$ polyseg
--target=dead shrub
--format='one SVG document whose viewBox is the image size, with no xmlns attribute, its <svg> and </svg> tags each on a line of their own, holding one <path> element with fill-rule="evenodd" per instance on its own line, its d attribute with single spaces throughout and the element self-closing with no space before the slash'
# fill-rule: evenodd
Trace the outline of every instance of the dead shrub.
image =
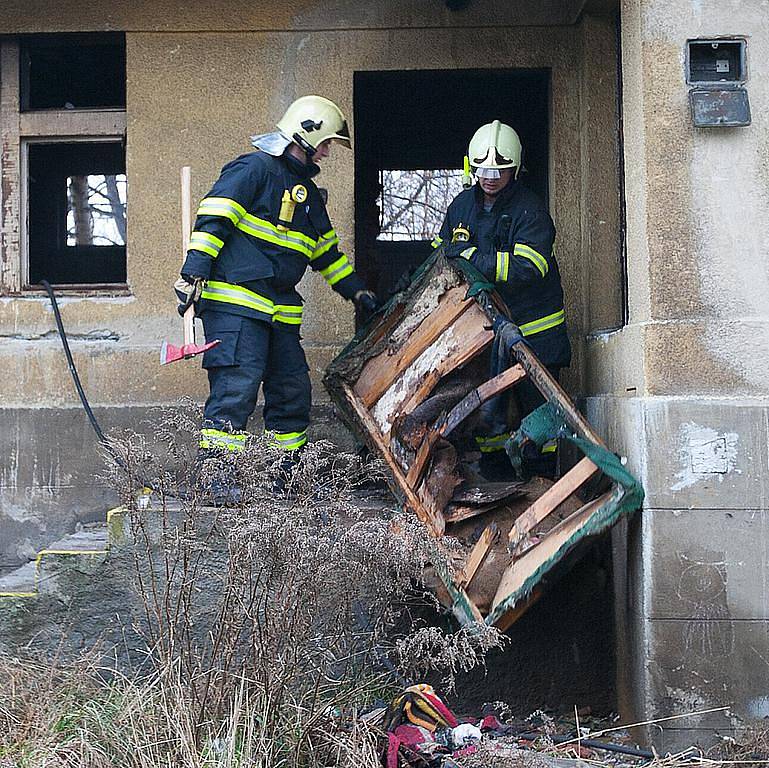
<svg viewBox="0 0 769 768">
<path fill-rule="evenodd" d="M 357 716 L 375 702 L 387 701 L 401 686 L 397 671 L 411 679 L 436 668 L 452 682 L 455 673 L 482 661 L 484 652 L 500 643 L 496 632 L 485 627 L 449 635 L 430 628 L 415 629 L 402 619 L 405 604 L 426 563 L 443 557 L 420 523 L 387 506 L 361 511 L 365 484 L 382 471 L 321 441 L 307 446 L 292 476 L 288 498 L 277 498 L 270 492 L 284 456 L 256 437 L 241 452 L 197 463 L 193 450 L 199 415 L 184 410 L 166 414 L 154 428 L 152 439 L 133 433 L 113 439 L 107 476 L 120 495 L 127 519 L 139 609 L 136 624 L 151 671 L 140 675 L 105 675 L 93 668 L 57 667 L 44 710 L 31 714 L 32 693 L 43 683 L 27 670 L 17 684 L 27 690 L 3 715 L 12 735 L 0 742 L 4 749 L 31 756 L 28 765 L 137 766 L 183 765 L 198 768 L 218 766 L 378 766 L 378 732 Z M 206 499 L 211 478 L 236 478 L 243 498 L 236 506 L 211 508 Z M 54 726 L 60 717 L 73 718 L 65 736 Z M 407 636 L 393 636 L 396 620 Z M 155 490 L 150 496 L 139 489 L 148 484 Z"/>
</svg>

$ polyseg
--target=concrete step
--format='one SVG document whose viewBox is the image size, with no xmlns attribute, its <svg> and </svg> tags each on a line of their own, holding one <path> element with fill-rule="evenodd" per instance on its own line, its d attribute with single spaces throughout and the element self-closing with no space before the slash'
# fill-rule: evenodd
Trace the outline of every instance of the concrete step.
<svg viewBox="0 0 769 768">
<path fill-rule="evenodd" d="M 0 597 L 21 597 L 34 595 L 36 591 L 35 577 L 36 571 L 36 561 L 33 560 L 28 562 L 0 578 Z"/>
<path fill-rule="evenodd" d="M 48 552 L 73 553 L 101 551 L 105 551 L 108 547 L 109 540 L 106 522 L 86 525 L 80 530 L 48 545 L 44 551 Z"/>
<path fill-rule="evenodd" d="M 82 527 L 82 529 L 55 541 L 39 552 L 35 560 L 30 561 L 0 578 L 0 598 L 34 597 L 42 591 L 48 591 L 52 577 L 57 567 L 52 567 L 52 559 L 86 557 L 90 560 L 99 555 L 105 555 L 110 547 L 107 523 L 93 523 Z"/>
</svg>

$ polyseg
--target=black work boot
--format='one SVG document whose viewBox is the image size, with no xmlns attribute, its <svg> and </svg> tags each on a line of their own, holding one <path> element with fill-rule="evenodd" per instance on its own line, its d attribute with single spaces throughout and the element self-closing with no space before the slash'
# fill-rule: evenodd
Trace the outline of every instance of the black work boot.
<svg viewBox="0 0 769 768">
<path fill-rule="evenodd" d="M 278 467 L 273 483 L 272 492 L 276 497 L 287 498 L 292 494 L 292 482 L 295 469 L 299 462 L 302 448 L 288 452 L 282 459 Z"/>
<path fill-rule="evenodd" d="M 235 455 L 222 450 L 207 448 L 201 448 L 198 452 L 195 464 L 195 485 L 198 490 L 203 492 L 203 501 L 213 506 L 234 506 L 240 503 L 242 496 L 242 492 L 238 479 Z"/>
</svg>

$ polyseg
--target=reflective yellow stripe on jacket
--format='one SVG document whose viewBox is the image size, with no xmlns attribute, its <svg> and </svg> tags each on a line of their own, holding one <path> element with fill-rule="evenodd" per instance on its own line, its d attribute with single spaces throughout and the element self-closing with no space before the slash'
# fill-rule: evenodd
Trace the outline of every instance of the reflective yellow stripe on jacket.
<svg viewBox="0 0 769 768">
<path fill-rule="evenodd" d="M 245 208 L 236 201 L 228 198 L 214 197 L 207 197 L 202 200 L 197 212 L 197 216 L 215 216 L 227 218 L 236 225 L 241 218 L 247 214 Z"/>
<path fill-rule="evenodd" d="M 310 259 L 312 261 L 318 258 L 330 250 L 333 246 L 338 244 L 339 239 L 334 229 L 324 234 L 318 239 Z"/>
<path fill-rule="evenodd" d="M 316 241 L 303 233 L 291 230 L 282 231 L 268 221 L 246 213 L 236 225 L 238 229 L 249 235 L 272 244 L 298 252 L 311 259 L 316 245 Z"/>
<path fill-rule="evenodd" d="M 542 277 L 545 277 L 549 269 L 549 266 L 545 257 L 533 248 L 527 245 L 519 243 L 516 243 L 513 251 L 514 255 L 520 256 L 526 258 L 536 266 Z"/>
<path fill-rule="evenodd" d="M 565 312 L 563 308 L 558 311 L 533 321 L 520 325 L 519 328 L 523 336 L 530 336 L 555 327 L 565 322 Z"/>
<path fill-rule="evenodd" d="M 510 253 L 506 251 L 496 251 L 496 261 L 495 282 L 504 282 L 508 280 L 509 264 Z"/>
<path fill-rule="evenodd" d="M 345 254 L 343 254 L 337 260 L 324 269 L 319 271 L 331 287 L 353 272 L 353 268 Z"/>
<path fill-rule="evenodd" d="M 236 201 L 228 198 L 214 197 L 207 197 L 202 200 L 197 212 L 197 216 L 216 216 L 229 219 L 239 230 L 251 236 L 278 246 L 301 253 L 309 259 L 313 258 L 313 253 L 316 247 L 316 240 L 302 232 L 290 230 L 286 231 L 279 230 L 273 223 L 248 213 L 245 208 Z M 208 249 L 199 245 L 210 246 L 216 244 L 201 238 L 193 247 L 214 256 Z M 218 255 L 219 245 L 214 255 Z"/>
<path fill-rule="evenodd" d="M 213 258 L 217 257 L 221 249 L 224 245 L 224 241 L 212 234 L 201 231 L 193 231 L 190 236 L 189 249 L 194 249 L 205 253 Z"/>
<path fill-rule="evenodd" d="M 207 281 L 201 294 L 202 298 L 211 301 L 216 301 L 243 307 L 268 315 L 273 321 L 288 324 L 297 325 L 301 324 L 303 309 L 302 305 L 277 305 L 270 299 L 239 285 L 216 281 Z"/>
</svg>

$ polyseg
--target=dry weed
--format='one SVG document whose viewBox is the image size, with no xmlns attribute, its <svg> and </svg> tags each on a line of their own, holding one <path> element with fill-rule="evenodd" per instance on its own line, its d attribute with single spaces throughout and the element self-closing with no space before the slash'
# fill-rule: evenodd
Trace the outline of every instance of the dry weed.
<svg viewBox="0 0 769 768">
<path fill-rule="evenodd" d="M 378 732 L 358 716 L 375 701 L 386 702 L 407 677 L 413 683 L 430 670 L 445 674 L 450 687 L 456 674 L 482 662 L 484 653 L 500 644 L 499 634 L 484 627 L 465 629 L 452 636 L 425 626 L 415 631 L 401 614 L 426 563 L 442 557 L 418 521 L 389 509 L 360 512 L 361 488 L 382 470 L 324 442 L 306 448 L 290 482 L 289 498 L 276 498 L 270 491 L 284 455 L 255 437 L 242 452 L 197 463 L 193 450 L 198 414 L 184 410 L 167 414 L 155 425 L 152 439 L 133 433 L 113 439 L 108 475 L 130 519 L 134 573 L 141 614 L 136 623 L 152 671 L 141 676 L 105 675 L 91 663 L 63 666 L 6 660 L 0 686 L 0 755 L 15 754 L 21 766 L 76 766 L 121 768 L 258 766 L 263 767 L 378 766 Z M 238 506 L 213 508 L 207 504 L 207 481 L 214 477 L 236 479 L 244 494 Z M 395 625 L 407 628 L 405 637 L 393 637 Z M 137 491 L 148 484 L 155 490 L 150 498 Z"/>
</svg>

